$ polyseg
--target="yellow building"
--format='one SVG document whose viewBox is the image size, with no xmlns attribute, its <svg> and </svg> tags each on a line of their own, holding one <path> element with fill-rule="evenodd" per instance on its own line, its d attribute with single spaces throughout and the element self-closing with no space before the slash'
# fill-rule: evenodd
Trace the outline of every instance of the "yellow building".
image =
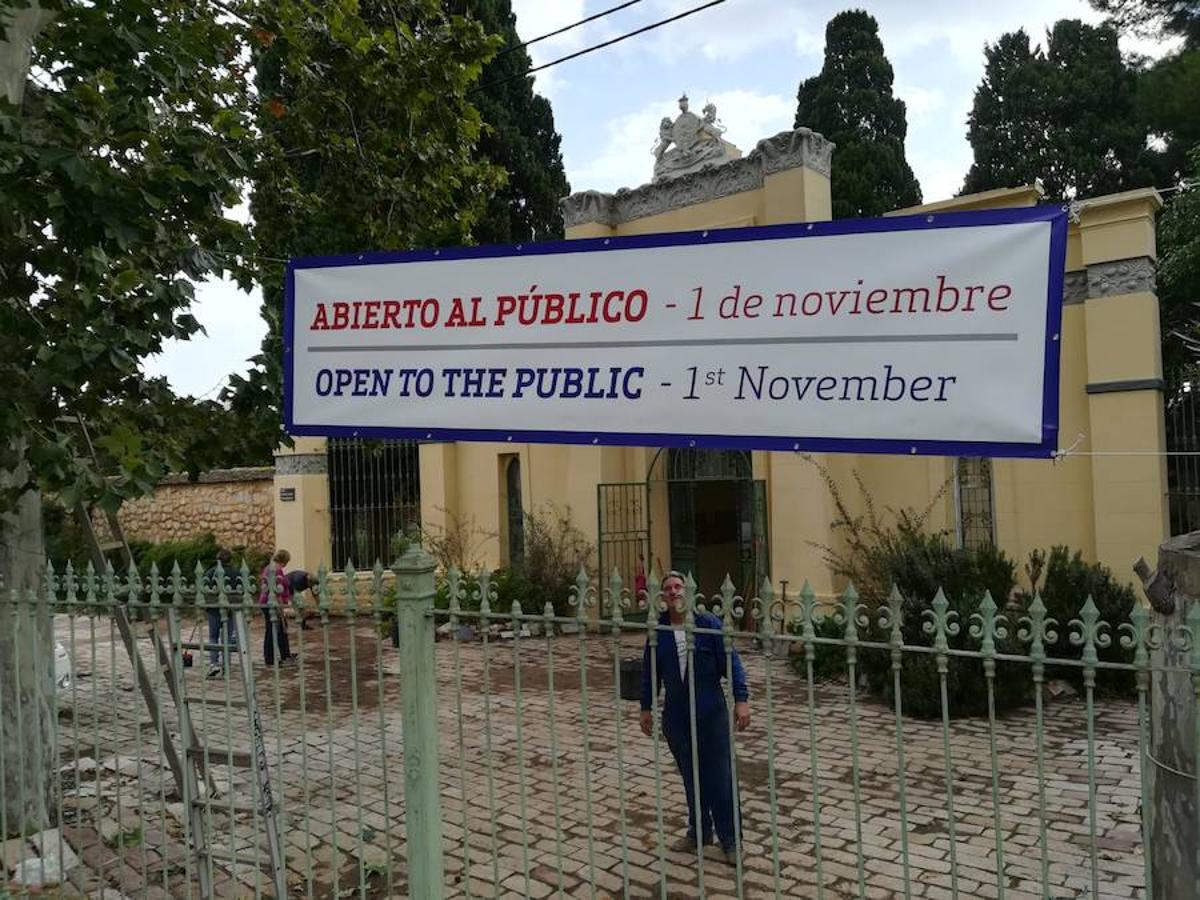
<svg viewBox="0 0 1200 900">
<path fill-rule="evenodd" d="M 384 449 L 303 437 L 276 455 L 276 538 L 299 566 L 362 564 L 386 552 L 387 531 L 416 516 L 435 529 L 456 518 L 490 535 L 475 549 L 483 565 L 502 566 L 520 553 L 522 512 L 550 503 L 568 507 L 577 526 L 599 549 L 599 563 L 607 573 L 616 567 L 628 584 L 638 564 L 693 570 L 703 591 L 712 591 L 728 571 L 741 591 L 751 591 L 765 574 L 798 588 L 807 579 L 821 595 L 839 589 L 820 548 L 834 543 L 832 500 L 817 461 L 830 474 L 856 513 L 864 506 L 856 475 L 879 509 L 934 506 L 928 523 L 966 543 L 994 541 L 1020 563 L 1035 549 L 1062 543 L 1108 565 L 1124 580 L 1138 555 L 1150 556 L 1167 532 L 1167 489 L 1158 304 L 1154 291 L 1154 217 L 1162 202 L 1154 190 L 1138 190 L 1085 201 L 1072 210 L 1065 275 L 1060 392 L 1060 443 L 1065 455 L 1056 460 L 988 460 L 855 454 L 803 457 L 797 454 L 495 443 L 393 443 Z M 830 218 L 831 143 L 805 128 L 764 139 L 747 156 L 630 191 L 577 193 L 562 201 L 568 239 L 823 220 Z M 1037 188 L 1020 187 L 955 198 L 896 213 L 1026 206 L 1040 202 Z"/>
</svg>

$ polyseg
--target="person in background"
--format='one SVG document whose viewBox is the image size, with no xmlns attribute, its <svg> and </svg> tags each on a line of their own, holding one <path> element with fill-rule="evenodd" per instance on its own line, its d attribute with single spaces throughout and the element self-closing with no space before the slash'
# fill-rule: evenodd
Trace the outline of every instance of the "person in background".
<svg viewBox="0 0 1200 900">
<path fill-rule="evenodd" d="M 220 609 L 219 593 L 223 585 L 227 601 L 231 607 L 240 603 L 238 572 L 232 565 L 232 553 L 227 549 L 222 548 L 218 551 L 216 563 L 205 572 L 203 580 L 206 590 L 211 592 L 206 598 L 206 610 L 208 622 L 208 642 L 211 646 L 209 652 L 210 658 L 209 679 L 223 675 L 225 654 L 229 652 L 237 652 L 238 639 L 236 621 L 233 617 L 233 609 Z M 221 650 L 219 644 L 224 644 L 227 649 Z"/>
<path fill-rule="evenodd" d="M 721 681 L 726 674 L 726 655 L 721 620 L 709 612 L 696 612 L 693 624 L 707 632 L 694 634 L 693 672 L 689 674 L 685 622 L 684 578 L 673 570 L 662 581 L 662 595 L 667 608 L 659 617 L 659 626 L 653 648 L 647 639 L 643 660 L 640 727 L 648 737 L 653 733 L 652 702 L 659 689 L 666 689 L 662 709 L 662 729 L 683 781 L 688 807 L 688 832 L 671 849 L 688 853 L 712 842 L 714 830 L 726 862 L 734 865 L 739 852 L 735 822 L 741 817 L 732 783 L 731 748 L 728 713 Z M 739 732 L 751 723 L 745 672 L 739 656 L 731 647 L 729 664 L 734 702 L 734 722 Z M 691 693 L 689 681 L 694 682 L 694 717 L 700 796 L 695 796 L 696 779 L 693 772 Z M 655 654 L 657 685 L 652 680 L 651 653 Z"/>
<path fill-rule="evenodd" d="M 285 568 L 290 559 L 290 553 L 284 549 L 279 549 L 260 575 L 261 590 L 259 600 L 266 624 L 263 647 L 264 663 L 268 666 L 276 665 L 276 653 L 280 663 L 292 659 L 287 633 L 285 615 L 285 607 L 290 604 L 292 592 Z M 268 605 L 273 596 L 270 587 L 272 576 L 274 580 L 275 590 L 274 598 L 279 605 L 272 609 Z"/>
<path fill-rule="evenodd" d="M 300 569 L 289 572 L 287 576 L 292 596 L 294 600 L 306 591 L 312 592 L 311 597 L 312 605 L 316 605 L 318 601 L 314 591 L 318 583 L 315 575 Z M 307 621 L 308 617 L 307 610 L 296 608 L 295 613 L 301 630 L 308 630 Z"/>
</svg>

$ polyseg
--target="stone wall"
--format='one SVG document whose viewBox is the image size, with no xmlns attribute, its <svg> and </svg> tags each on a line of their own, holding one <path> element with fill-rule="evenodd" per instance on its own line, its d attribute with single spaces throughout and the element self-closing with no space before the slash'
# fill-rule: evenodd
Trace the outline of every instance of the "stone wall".
<svg viewBox="0 0 1200 900">
<path fill-rule="evenodd" d="M 168 476 L 159 483 L 153 494 L 125 503 L 120 510 L 119 519 L 127 539 L 154 542 L 184 540 L 212 532 L 220 544 L 230 547 L 240 546 L 271 551 L 275 544 L 272 466 L 215 470 L 201 474 L 196 482 L 191 482 L 183 475 Z"/>
</svg>

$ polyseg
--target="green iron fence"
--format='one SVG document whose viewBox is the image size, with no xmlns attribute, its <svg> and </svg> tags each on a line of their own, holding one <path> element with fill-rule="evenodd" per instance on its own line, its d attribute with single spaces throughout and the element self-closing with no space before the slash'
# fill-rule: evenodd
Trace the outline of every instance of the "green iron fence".
<svg viewBox="0 0 1200 900">
<path fill-rule="evenodd" d="M 641 733 L 636 672 L 647 640 L 655 640 L 661 611 L 660 582 L 651 574 L 645 596 L 633 597 L 618 576 L 601 586 L 581 571 L 568 603 L 532 609 L 502 597 L 503 579 L 450 572 L 439 582 L 432 559 L 413 547 L 388 571 L 322 573 L 319 586 L 285 608 L 272 593 L 264 614 L 255 577 L 244 571 L 234 591 L 206 592 L 201 576 L 48 573 L 44 591 L 0 594 L 0 619 L 16 658 L 0 668 L 0 775 L 4 836 L 3 866 L 13 896 L 57 880 L 88 897 L 107 887 L 129 896 L 588 897 L 1089 897 L 1196 896 L 1194 881 L 1172 895 L 1162 885 L 1198 870 L 1186 857 L 1171 871 L 1156 871 L 1151 810 L 1171 802 L 1196 824 L 1196 699 L 1200 689 L 1200 604 L 1175 621 L 1138 605 L 1126 623 L 1104 623 L 1088 597 L 1070 621 L 1054 622 L 1038 597 L 1024 607 L 999 609 L 988 596 L 963 620 L 941 592 L 924 609 L 898 594 L 873 603 L 849 589 L 836 605 L 821 605 L 809 589 L 788 597 L 764 582 L 756 598 L 739 598 L 730 582 L 714 597 L 684 590 L 685 670 L 694 710 L 696 659 L 717 641 L 740 654 L 750 689 L 751 727 L 738 732 L 727 705 L 730 776 L 741 806 L 736 838 L 743 851 L 726 861 L 711 848 L 675 849 L 687 823 L 683 784 L 662 730 Z M 286 619 L 293 658 L 265 668 L 259 659 L 268 624 Z M 1185 686 L 1182 706 L 1151 706 L 1152 681 Z M 1191 727 L 1186 756 L 1164 756 L 1166 731 Z M 208 640 L 207 610 L 242 631 Z M 700 742 L 691 740 L 693 777 L 699 786 Z M 1129 693 L 1105 689 L 1122 678 L 1133 682 Z M 733 677 L 733 656 L 725 652 L 726 686 Z"/>
</svg>

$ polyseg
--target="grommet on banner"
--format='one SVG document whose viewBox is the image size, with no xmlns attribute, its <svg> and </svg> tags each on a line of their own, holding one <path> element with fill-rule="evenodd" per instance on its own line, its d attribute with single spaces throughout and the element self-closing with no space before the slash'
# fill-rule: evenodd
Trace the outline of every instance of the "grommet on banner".
<svg viewBox="0 0 1200 900">
<path fill-rule="evenodd" d="M 599 439 L 596 437 L 595 436 L 592 440 L 593 445 L 594 444 L 598 444 L 599 443 Z"/>
<path fill-rule="evenodd" d="M 812 223 L 808 223 L 805 229 L 811 231 L 814 227 Z"/>
<path fill-rule="evenodd" d="M 1060 335 L 1056 333 L 1052 336 L 1051 340 L 1055 342 L 1059 341 L 1060 337 Z"/>
<path fill-rule="evenodd" d="M 427 439 L 432 439 L 432 433 L 427 433 Z"/>
<path fill-rule="evenodd" d="M 696 444 L 695 440 L 691 440 L 690 442 L 689 440 L 689 447 L 693 449 L 696 445 Z"/>
<path fill-rule="evenodd" d="M 360 262 L 361 261 L 364 259 L 364 255 L 363 254 L 359 254 L 357 258 Z"/>
<path fill-rule="evenodd" d="M 800 447 L 800 443 L 796 443 L 792 446 L 794 451 L 799 451 Z"/>
<path fill-rule="evenodd" d="M 506 439 L 508 442 L 512 442 L 513 438 L 510 434 Z"/>
<path fill-rule="evenodd" d="M 917 454 L 917 449 L 915 446 L 910 448 L 910 454 L 914 455 Z"/>
<path fill-rule="evenodd" d="M 523 246 L 522 244 L 518 244 L 516 245 L 515 246 L 515 250 L 519 252 L 523 250 Z"/>
<path fill-rule="evenodd" d="M 927 215 L 925 221 L 928 223 L 932 223 L 934 220 L 934 216 L 932 215 Z"/>
<path fill-rule="evenodd" d="M 434 256 L 439 256 L 440 254 L 440 250 L 434 250 Z"/>
<path fill-rule="evenodd" d="M 709 234 L 710 233 L 706 230 L 704 231 L 703 231 L 701 236 L 705 238 L 707 238 Z"/>
<path fill-rule="evenodd" d="M 606 239 L 608 238 L 604 239 L 603 244 L 607 246 L 608 245 L 610 244 L 610 239 Z"/>
</svg>

